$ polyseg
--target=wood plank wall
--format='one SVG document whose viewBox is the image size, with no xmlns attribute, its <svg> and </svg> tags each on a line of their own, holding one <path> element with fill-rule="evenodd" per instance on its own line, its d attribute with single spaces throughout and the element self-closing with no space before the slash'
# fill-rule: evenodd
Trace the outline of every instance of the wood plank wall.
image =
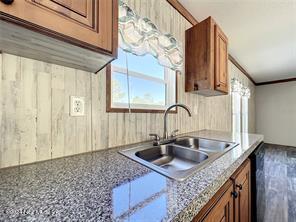
<svg viewBox="0 0 296 222">
<path fill-rule="evenodd" d="M 106 80 L 105 69 L 96 75 L 78 70 L 7 54 L 0 54 L 0 168 L 35 162 L 55 158 L 127 144 L 143 141 L 149 139 L 148 133 L 156 133 L 161 134 L 163 129 L 163 114 L 119 113 L 106 113 Z M 178 76 L 178 102 L 187 104 L 193 110 L 193 115 L 190 119 L 186 112 L 181 110 L 176 114 L 169 114 L 169 130 L 178 129 L 182 133 L 204 129 L 224 130 L 231 131 L 231 96 L 221 96 L 208 98 L 184 92 L 184 74 Z M 130 0 L 126 2 L 142 16 L 147 16 L 162 30 L 173 34 L 184 46 L 185 30 L 190 27 L 189 23 L 164 0 Z M 236 67 L 229 62 L 230 75 L 238 78 L 251 88 L 252 94 L 250 101 L 250 132 L 254 132 L 254 106 L 255 87 Z M 82 117 L 69 117 L 69 99 L 70 95 L 84 96 L 86 100 L 86 115 Z"/>
</svg>

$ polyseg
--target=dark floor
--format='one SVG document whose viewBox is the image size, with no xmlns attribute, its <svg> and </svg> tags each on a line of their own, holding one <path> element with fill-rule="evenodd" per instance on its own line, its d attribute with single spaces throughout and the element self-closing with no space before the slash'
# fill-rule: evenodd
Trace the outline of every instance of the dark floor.
<svg viewBox="0 0 296 222">
<path fill-rule="evenodd" d="M 267 144 L 264 144 L 259 156 L 260 158 L 257 157 L 257 169 L 256 173 L 257 189 L 257 222 L 296 222 L 296 148 L 292 147 L 283 146 Z"/>
</svg>

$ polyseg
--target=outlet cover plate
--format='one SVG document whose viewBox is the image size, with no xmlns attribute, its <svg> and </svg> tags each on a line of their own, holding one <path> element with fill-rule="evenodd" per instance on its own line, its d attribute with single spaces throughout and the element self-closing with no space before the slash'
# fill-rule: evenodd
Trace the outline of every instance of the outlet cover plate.
<svg viewBox="0 0 296 222">
<path fill-rule="evenodd" d="M 74 96 L 70 96 L 70 116 L 84 116 L 85 114 L 85 97 Z"/>
</svg>

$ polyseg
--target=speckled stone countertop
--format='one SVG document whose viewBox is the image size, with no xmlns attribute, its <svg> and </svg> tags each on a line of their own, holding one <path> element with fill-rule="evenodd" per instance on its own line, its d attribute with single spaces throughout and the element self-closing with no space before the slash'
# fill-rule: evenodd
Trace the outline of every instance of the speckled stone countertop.
<svg viewBox="0 0 296 222">
<path fill-rule="evenodd" d="M 190 221 L 203 207 L 258 145 L 263 140 L 263 136 L 252 134 L 233 134 L 224 132 L 204 130 L 188 134 L 192 136 L 240 143 L 236 147 L 204 168 L 198 171 L 184 181 L 180 182 L 169 179 L 119 154 L 118 150 L 132 146 L 127 146 L 59 159 L 18 167 L 0 170 L 0 221 L 139 221 L 143 222 L 164 221 Z"/>
</svg>

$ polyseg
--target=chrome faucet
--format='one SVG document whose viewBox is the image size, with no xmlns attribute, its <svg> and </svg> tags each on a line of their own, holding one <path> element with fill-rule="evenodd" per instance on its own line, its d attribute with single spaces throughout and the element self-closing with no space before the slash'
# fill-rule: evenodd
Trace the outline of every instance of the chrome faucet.
<svg viewBox="0 0 296 222">
<path fill-rule="evenodd" d="M 190 110 L 189 107 L 183 104 L 174 104 L 170 106 L 165 110 L 164 117 L 164 126 L 163 139 L 165 140 L 169 139 L 169 136 L 167 130 L 167 116 L 170 110 L 175 107 L 179 107 L 183 108 L 187 111 L 189 116 L 191 117 L 192 115 Z M 173 134 L 174 134 L 179 130 L 175 130 L 174 132 L 173 130 Z"/>
<path fill-rule="evenodd" d="M 166 109 L 164 113 L 164 129 L 163 136 L 162 140 L 157 134 L 150 134 L 148 135 L 154 137 L 153 144 L 153 145 L 158 146 L 158 145 L 165 144 L 171 142 L 175 140 L 176 134 L 178 131 L 179 130 L 175 130 L 171 133 L 170 137 L 167 131 L 167 116 L 170 110 L 175 107 L 180 107 L 185 109 L 188 113 L 190 117 L 192 116 L 191 112 L 188 106 L 187 106 L 183 104 L 173 104 Z"/>
</svg>

